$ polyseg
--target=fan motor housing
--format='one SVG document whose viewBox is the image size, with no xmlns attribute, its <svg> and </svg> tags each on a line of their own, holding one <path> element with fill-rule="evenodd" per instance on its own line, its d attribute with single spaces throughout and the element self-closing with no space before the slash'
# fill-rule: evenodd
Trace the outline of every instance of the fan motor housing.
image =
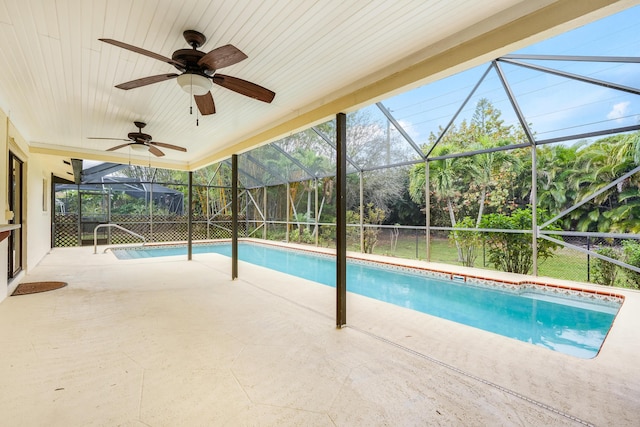
<svg viewBox="0 0 640 427">
<path fill-rule="evenodd" d="M 130 132 L 132 133 L 128 133 L 128 138 L 133 141 L 138 142 L 148 142 L 152 140 L 152 136 L 151 135 L 139 132 Z"/>
<path fill-rule="evenodd" d="M 193 49 L 179 49 L 172 54 L 172 60 L 180 62 L 186 65 L 186 70 L 184 71 L 191 72 L 202 73 L 202 67 L 197 63 L 205 54 L 204 52 Z"/>
</svg>

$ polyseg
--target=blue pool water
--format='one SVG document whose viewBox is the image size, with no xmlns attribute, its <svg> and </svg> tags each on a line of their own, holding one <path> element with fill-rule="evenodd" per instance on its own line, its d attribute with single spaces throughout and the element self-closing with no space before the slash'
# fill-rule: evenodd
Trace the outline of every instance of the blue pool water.
<svg viewBox="0 0 640 427">
<path fill-rule="evenodd" d="M 404 272 L 376 266 L 372 263 L 359 263 L 350 261 L 347 265 L 347 287 L 348 291 L 485 330 L 581 358 L 592 358 L 597 354 L 612 324 L 620 305 L 615 305 L 555 297 L 529 291 L 518 294 L 514 292 L 470 285 L 454 281 L 427 277 L 420 273 Z M 307 252 L 287 250 L 263 245 L 240 243 L 238 254 L 240 260 L 335 287 L 336 277 L 335 261 L 332 257 L 315 255 Z M 187 255 L 186 247 L 151 248 L 118 249 L 113 251 L 118 258 L 131 258 L 182 255 Z M 193 253 L 217 253 L 231 257 L 231 244 L 193 245 Z"/>
</svg>

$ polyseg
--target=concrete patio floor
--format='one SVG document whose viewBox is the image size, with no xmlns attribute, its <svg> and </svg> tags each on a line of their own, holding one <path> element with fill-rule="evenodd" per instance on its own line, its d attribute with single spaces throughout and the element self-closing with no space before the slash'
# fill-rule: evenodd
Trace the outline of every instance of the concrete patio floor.
<svg viewBox="0 0 640 427">
<path fill-rule="evenodd" d="M 349 293 L 346 328 L 335 329 L 335 289 L 240 262 L 239 280 L 230 281 L 231 261 L 217 254 L 194 255 L 193 262 L 181 257 L 118 260 L 110 253 L 93 255 L 93 248 L 56 248 L 22 281 L 57 280 L 69 282 L 67 287 L 46 293 L 9 297 L 0 304 L 0 426 L 240 426 L 507 425 L 640 425 L 640 292 L 620 290 L 627 298 L 598 357 L 584 360 Z"/>
</svg>

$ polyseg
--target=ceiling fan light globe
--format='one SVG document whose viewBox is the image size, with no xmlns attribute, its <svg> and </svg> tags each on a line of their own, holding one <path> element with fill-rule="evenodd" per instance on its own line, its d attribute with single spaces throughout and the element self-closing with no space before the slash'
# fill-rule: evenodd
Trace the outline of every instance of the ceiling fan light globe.
<svg viewBox="0 0 640 427">
<path fill-rule="evenodd" d="M 190 73 L 185 73 L 177 77 L 177 81 L 180 87 L 186 92 L 190 94 L 197 95 L 203 95 L 209 92 L 211 88 L 212 84 L 211 80 L 204 76 L 198 74 Z"/>
<path fill-rule="evenodd" d="M 138 143 L 135 143 L 130 145 L 131 148 L 136 151 L 147 151 L 147 149 L 146 145 Z"/>
</svg>

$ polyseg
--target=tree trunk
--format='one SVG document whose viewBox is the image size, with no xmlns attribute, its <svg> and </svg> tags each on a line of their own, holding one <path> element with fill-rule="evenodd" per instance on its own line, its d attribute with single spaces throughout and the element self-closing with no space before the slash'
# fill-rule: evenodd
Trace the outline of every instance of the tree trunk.
<svg viewBox="0 0 640 427">
<path fill-rule="evenodd" d="M 452 203 L 450 198 L 447 198 L 447 205 L 451 222 L 453 228 L 456 224 L 455 214 L 453 208 Z M 455 241 L 458 257 L 458 261 L 461 262 L 463 261 L 462 249 L 457 241 Z"/>
<path fill-rule="evenodd" d="M 318 212 L 318 218 L 316 222 L 319 222 L 319 220 L 321 216 L 325 199 L 324 195 L 323 198 L 322 198 Z M 318 227 L 317 223 L 314 227 L 313 235 L 316 236 L 318 232 Z"/>
<path fill-rule="evenodd" d="M 306 220 L 307 222 L 310 221 L 311 215 L 311 186 L 308 187 L 307 196 L 307 211 Z M 310 228 L 310 226 L 308 224 L 306 228 Z"/>
<path fill-rule="evenodd" d="M 476 222 L 476 228 L 478 228 L 480 224 L 482 217 L 484 209 L 485 202 L 486 196 L 486 188 L 487 187 L 483 186 L 481 193 L 479 204 L 479 209 L 478 216 Z"/>
</svg>

